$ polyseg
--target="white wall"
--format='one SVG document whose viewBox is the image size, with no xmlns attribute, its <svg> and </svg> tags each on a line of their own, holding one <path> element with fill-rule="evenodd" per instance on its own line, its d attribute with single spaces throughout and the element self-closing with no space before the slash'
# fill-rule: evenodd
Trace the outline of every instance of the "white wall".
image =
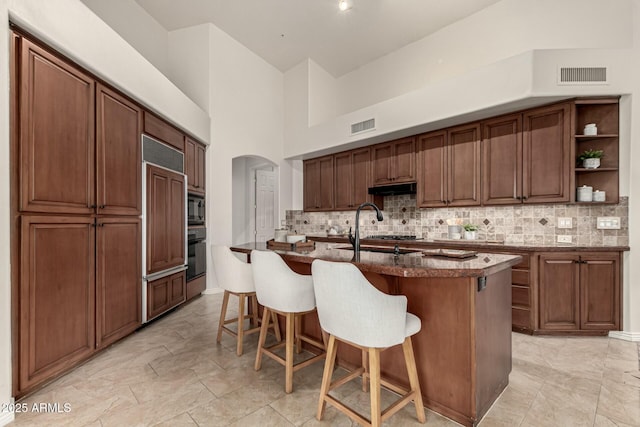
<svg viewBox="0 0 640 427">
<path fill-rule="evenodd" d="M 312 60 L 308 60 L 309 99 L 314 101 L 309 104 L 308 119 L 309 125 L 319 124 L 336 116 L 337 100 L 336 86 L 334 77 Z"/>
<path fill-rule="evenodd" d="M 99 16 L 113 29 L 125 39 L 142 55 L 164 74 L 168 76 L 167 47 L 167 31 L 134 0 L 80 0 Z"/>
<path fill-rule="evenodd" d="M 204 24 L 168 32 L 168 58 L 167 63 L 168 77 L 192 100 L 204 111 L 209 112 L 210 78 L 211 74 L 209 48 L 210 39 L 209 35 L 210 25 Z"/>
<path fill-rule="evenodd" d="M 380 102 L 438 81 L 460 75 L 476 68 L 534 49 L 630 47 L 631 35 L 633 30 L 630 15 L 632 0 L 605 1 L 601 0 L 504 0 L 453 24 L 429 36 L 389 54 L 337 79 L 337 114 L 341 114 Z"/>
</svg>

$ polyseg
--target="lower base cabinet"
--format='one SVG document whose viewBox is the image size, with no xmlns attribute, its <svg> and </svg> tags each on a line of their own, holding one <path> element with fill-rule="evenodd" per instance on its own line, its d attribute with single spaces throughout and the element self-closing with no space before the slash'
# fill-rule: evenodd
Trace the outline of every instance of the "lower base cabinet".
<svg viewBox="0 0 640 427">
<path fill-rule="evenodd" d="M 539 256 L 539 326 L 541 333 L 550 332 L 566 332 L 601 331 L 603 334 L 611 330 L 620 330 L 620 257 L 618 253 L 597 253 L 582 252 L 578 253 L 544 253 Z"/>
<path fill-rule="evenodd" d="M 189 300 L 201 294 L 206 288 L 206 274 L 191 280 L 186 283 L 186 300 Z"/>
<path fill-rule="evenodd" d="M 147 283 L 147 320 L 151 320 L 166 311 L 180 304 L 186 300 L 186 272 L 182 271 Z"/>
</svg>

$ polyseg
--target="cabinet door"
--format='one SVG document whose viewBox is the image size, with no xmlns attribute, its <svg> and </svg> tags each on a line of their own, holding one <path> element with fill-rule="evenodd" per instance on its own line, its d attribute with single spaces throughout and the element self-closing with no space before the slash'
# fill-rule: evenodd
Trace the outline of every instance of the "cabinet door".
<svg viewBox="0 0 640 427">
<path fill-rule="evenodd" d="M 304 162 L 303 180 L 304 190 L 304 211 L 321 211 L 333 209 L 334 203 L 334 175 L 333 156 L 325 156 L 325 157 L 308 160 Z"/>
<path fill-rule="evenodd" d="M 195 193 L 204 194 L 205 192 L 205 167 L 206 147 L 188 137 L 185 137 L 185 173 L 188 179 L 188 190 Z"/>
<path fill-rule="evenodd" d="M 67 369 L 93 353 L 95 342 L 95 318 L 94 314 L 95 294 L 94 269 L 95 234 L 93 218 L 85 217 L 32 216 L 24 215 L 21 224 L 19 336 L 19 390 L 24 391 Z"/>
<path fill-rule="evenodd" d="M 146 111 L 144 113 L 144 133 L 148 134 L 157 139 L 171 146 L 180 151 L 183 151 L 184 147 L 184 136 L 181 131 L 159 118 Z"/>
<path fill-rule="evenodd" d="M 484 205 L 498 205 L 519 203 L 522 198 L 522 116 L 518 114 L 499 118 L 482 123 L 483 136 L 482 141 L 482 199 Z"/>
<path fill-rule="evenodd" d="M 540 329 L 553 330 L 575 330 L 580 328 L 580 298 L 579 255 L 557 253 L 559 254 L 541 254 L 539 258 L 539 291 Z"/>
<path fill-rule="evenodd" d="M 147 283 L 147 321 L 176 306 L 185 301 L 186 297 L 186 274 L 185 271 L 152 281 Z"/>
<path fill-rule="evenodd" d="M 525 203 L 560 202 L 569 201 L 572 190 L 569 188 L 572 169 L 570 130 L 570 109 L 568 104 L 563 104 L 526 111 L 523 116 L 523 198 Z"/>
<path fill-rule="evenodd" d="M 418 150 L 417 161 L 418 165 L 417 194 L 417 205 L 420 207 L 443 207 L 447 205 L 446 170 L 447 149 L 446 148 L 446 131 L 439 131 L 422 135 L 418 137 Z"/>
<path fill-rule="evenodd" d="M 92 213 L 95 205 L 94 184 L 94 79 L 23 38 L 21 52 L 20 119 L 20 195 L 19 210 L 26 212 L 74 213 Z"/>
<path fill-rule="evenodd" d="M 352 151 L 339 153 L 334 156 L 335 198 L 335 202 L 334 206 L 336 210 L 348 210 L 353 208 L 353 200 L 352 191 L 354 187 L 353 178 L 353 170 Z"/>
<path fill-rule="evenodd" d="M 450 129 L 447 134 L 448 140 L 448 149 L 447 198 L 450 206 L 465 206 L 480 205 L 480 128 L 479 124 L 472 124 Z"/>
<path fill-rule="evenodd" d="M 393 143 L 384 143 L 386 144 L 381 144 L 371 147 L 372 185 L 380 185 L 391 184 L 393 181 L 392 169 L 393 159 Z"/>
<path fill-rule="evenodd" d="M 97 212 L 101 214 L 140 215 L 141 211 L 141 147 L 142 113 L 140 108 L 115 92 L 99 84 L 97 84 L 97 109 L 96 138 L 97 160 L 96 164 Z"/>
<path fill-rule="evenodd" d="M 146 273 L 149 274 L 185 264 L 185 195 L 184 176 L 180 174 L 147 164 L 147 218 Z"/>
<path fill-rule="evenodd" d="M 619 258 L 618 254 L 604 253 L 598 254 L 582 255 L 580 267 L 581 313 L 581 328 L 592 330 L 620 330 L 620 282 L 619 275 L 620 269 Z"/>
<path fill-rule="evenodd" d="M 141 221 L 137 218 L 99 218 L 97 222 L 96 247 L 96 344 L 98 348 L 106 346 L 136 330 L 141 324 L 142 307 L 141 298 L 142 286 L 141 279 L 142 275 L 141 266 Z"/>
<path fill-rule="evenodd" d="M 393 170 L 392 179 L 394 183 L 409 182 L 413 182 L 416 180 L 415 165 L 415 141 L 414 137 L 409 137 L 395 142 L 393 145 Z"/>
<path fill-rule="evenodd" d="M 355 209 L 361 204 L 365 202 L 371 202 L 372 198 L 368 193 L 368 189 L 370 186 L 370 150 L 368 147 L 355 150 L 352 151 L 352 179 L 351 181 L 353 186 L 352 190 L 351 209 Z M 341 181 L 336 181 L 336 190 L 340 184 L 341 186 Z"/>
</svg>

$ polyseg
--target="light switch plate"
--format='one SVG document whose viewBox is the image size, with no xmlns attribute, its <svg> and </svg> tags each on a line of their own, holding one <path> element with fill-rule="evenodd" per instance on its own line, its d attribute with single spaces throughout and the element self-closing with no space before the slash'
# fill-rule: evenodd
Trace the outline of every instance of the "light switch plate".
<svg viewBox="0 0 640 427">
<path fill-rule="evenodd" d="M 570 235 L 557 235 L 557 242 L 560 243 L 572 243 L 572 236 Z"/>
<path fill-rule="evenodd" d="M 620 217 L 597 217 L 597 223 L 596 221 L 597 229 L 620 229 Z"/>
<path fill-rule="evenodd" d="M 568 229 L 572 228 L 572 218 L 570 217 L 558 217 L 557 220 L 557 227 L 561 229 Z"/>
</svg>

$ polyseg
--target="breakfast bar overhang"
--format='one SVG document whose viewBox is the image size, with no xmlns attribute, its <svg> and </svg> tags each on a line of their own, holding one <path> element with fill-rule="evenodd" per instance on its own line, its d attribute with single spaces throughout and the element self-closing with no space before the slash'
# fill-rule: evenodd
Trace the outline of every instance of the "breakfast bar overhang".
<svg viewBox="0 0 640 427">
<path fill-rule="evenodd" d="M 311 274 L 311 263 L 316 259 L 354 263 L 377 289 L 385 293 L 406 296 L 408 301 L 407 311 L 421 318 L 422 330 L 412 338 L 421 388 L 425 406 L 466 426 L 476 426 L 508 384 L 511 363 L 511 267 L 521 261 L 519 256 L 479 253 L 472 257 L 459 259 L 425 255 L 421 250 L 398 255 L 363 250 L 356 262 L 352 250 L 342 245 L 316 242 L 315 249 L 309 252 L 277 251 L 292 269 L 301 274 Z M 392 348 L 382 353 L 381 370 L 383 376 L 405 387 L 408 383 L 401 348 Z M 348 369 L 360 365 L 361 352 L 345 346 L 338 349 L 338 363 Z M 266 243 L 250 243 L 233 246 L 232 250 L 250 255 L 251 250 L 267 250 Z M 321 339 L 320 327 L 317 321 L 306 320 L 303 326 L 304 332 Z"/>
</svg>

